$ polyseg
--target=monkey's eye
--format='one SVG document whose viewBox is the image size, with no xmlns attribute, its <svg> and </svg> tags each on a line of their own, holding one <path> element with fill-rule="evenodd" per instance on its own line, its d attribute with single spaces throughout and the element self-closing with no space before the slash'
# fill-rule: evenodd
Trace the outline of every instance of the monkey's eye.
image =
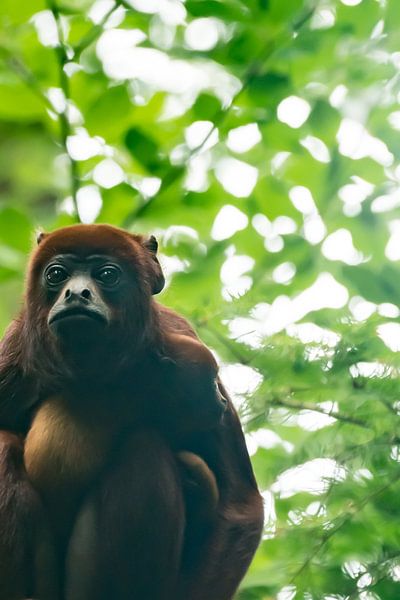
<svg viewBox="0 0 400 600">
<path fill-rule="evenodd" d="M 51 265 L 46 269 L 45 274 L 45 278 L 47 283 L 52 286 L 56 286 L 67 280 L 69 276 L 69 274 L 65 268 L 61 265 Z"/>
<path fill-rule="evenodd" d="M 96 275 L 96 279 L 102 284 L 109 287 L 113 286 L 119 283 L 121 275 L 121 271 L 118 267 L 111 265 L 106 265 L 97 271 Z"/>
</svg>

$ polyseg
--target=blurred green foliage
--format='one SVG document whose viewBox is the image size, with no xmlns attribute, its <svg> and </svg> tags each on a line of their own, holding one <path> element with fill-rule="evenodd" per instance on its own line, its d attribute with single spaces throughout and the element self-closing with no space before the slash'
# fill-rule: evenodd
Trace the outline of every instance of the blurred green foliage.
<svg viewBox="0 0 400 600">
<path fill-rule="evenodd" d="M 224 365 L 222 372 L 240 410 L 260 485 L 266 500 L 266 535 L 238 596 L 241 600 L 298 599 L 397 600 L 400 596 L 400 406 L 399 399 L 400 197 L 399 26 L 399 0 L 157 0 L 1 0 L 0 15 L 0 325 L 3 330 L 17 309 L 27 256 L 35 228 L 51 229 L 81 220 L 106 222 L 159 236 L 169 284 L 160 300 L 188 316 Z"/>
</svg>

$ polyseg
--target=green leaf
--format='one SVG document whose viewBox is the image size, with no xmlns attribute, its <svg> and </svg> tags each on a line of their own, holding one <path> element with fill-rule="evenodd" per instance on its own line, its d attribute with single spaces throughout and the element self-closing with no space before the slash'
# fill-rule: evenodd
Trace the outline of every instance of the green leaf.
<svg viewBox="0 0 400 600">
<path fill-rule="evenodd" d="M 45 109 L 43 101 L 33 91 L 19 83 L 13 85 L 0 83 L 0 117 L 5 121 L 15 120 L 30 121 L 43 118 L 45 114 Z"/>
<path fill-rule="evenodd" d="M 127 148 L 135 160 L 143 165 L 150 172 L 155 173 L 159 170 L 161 163 L 159 148 L 154 138 L 142 130 L 138 127 L 131 127 L 126 132 L 124 141 Z"/>
<path fill-rule="evenodd" d="M 11 248 L 19 251 L 25 253 L 30 250 L 31 246 L 32 224 L 25 214 L 12 208 L 3 208 L 0 212 L 0 242 Z"/>
<path fill-rule="evenodd" d="M 188 0 L 185 5 L 190 14 L 196 17 L 211 17 L 211 16 L 220 18 L 224 20 L 241 20 L 247 16 L 248 10 L 245 3 L 239 1 L 229 0 L 223 2 L 219 0 Z"/>
<path fill-rule="evenodd" d="M 209 120 L 213 122 L 215 118 L 218 114 L 221 108 L 221 105 L 219 101 L 216 97 L 209 94 L 204 93 L 199 95 L 196 100 L 192 108 L 193 113 L 198 120 Z"/>
<path fill-rule="evenodd" d="M 126 86 L 120 85 L 102 91 L 101 96 L 94 101 L 88 109 L 86 121 L 86 126 L 89 132 L 93 135 L 101 134 L 109 143 L 114 143 L 119 141 L 121 136 L 125 134 L 126 129 L 129 125 L 132 113 L 134 109 L 129 97 Z M 129 138 L 129 144 L 134 144 L 133 140 Z M 125 135 L 130 136 L 129 132 Z M 133 146 L 136 150 L 137 146 Z M 113 116 L 111 119 L 110 114 Z"/>
<path fill-rule="evenodd" d="M 27 22 L 33 14 L 46 9 L 47 7 L 45 0 L 34 0 L 19 2 L 15 2 L 12 0 L 2 0 L 0 7 L 0 21 L 7 25 L 8 27 Z"/>
</svg>

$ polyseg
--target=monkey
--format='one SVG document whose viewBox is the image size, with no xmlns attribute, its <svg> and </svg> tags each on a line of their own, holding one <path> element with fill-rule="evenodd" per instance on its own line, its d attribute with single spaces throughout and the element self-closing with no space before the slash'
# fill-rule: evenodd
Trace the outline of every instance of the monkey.
<svg viewBox="0 0 400 600">
<path fill-rule="evenodd" d="M 263 518 L 262 503 L 253 474 L 237 415 L 219 378 L 215 360 L 183 318 L 152 299 L 164 286 L 155 238 L 144 238 L 107 225 L 77 225 L 39 236 L 39 244 L 29 263 L 24 308 L 6 333 L 0 348 L 0 428 L 25 435 L 25 467 L 42 495 L 52 530 L 56 532 L 55 546 L 66 563 L 59 594 L 67 600 L 146 597 L 150 600 L 229 600 L 237 589 L 259 542 Z M 2 504 L 0 494 L 0 515 L 10 513 L 12 508 Z M 17 537 L 11 535 L 10 546 L 25 546 Z M 26 595 L 36 593 L 35 584 L 28 583 Z M 0 490 L 7 487 L 7 477 L 0 478 Z M 212 519 L 197 519 L 202 510 Z M 11 518 L 22 522 L 17 509 Z M 81 556 L 89 559 L 87 570 Z M 26 472 L 19 476 L 26 481 Z"/>
<path fill-rule="evenodd" d="M 70 408 L 74 400 L 53 396 L 43 403 L 35 416 L 25 442 L 25 465 L 30 480 L 45 500 L 52 517 L 53 527 L 64 536 L 69 534 L 70 520 L 82 491 L 101 469 L 111 451 L 113 439 L 126 424 L 117 419 L 114 423 L 108 417 L 101 422 L 94 420 L 91 407 L 88 415 L 86 404 L 76 410 Z M 202 426 L 202 417 L 209 419 L 219 415 L 222 405 L 216 381 L 217 366 L 212 354 L 199 342 L 181 334 L 170 333 L 163 338 L 163 362 L 158 370 L 152 367 L 161 412 L 161 418 L 170 422 L 169 431 L 176 429 L 176 420 L 185 428 Z M 75 319 L 79 320 L 79 328 L 85 328 L 87 318 L 92 318 L 90 310 L 94 312 L 97 330 L 97 322 L 112 320 L 113 301 L 103 302 L 100 293 L 96 293 L 96 285 L 102 285 L 104 295 L 108 292 L 117 298 L 113 304 L 121 305 L 117 288 L 123 275 L 123 269 L 106 261 L 106 267 L 96 256 L 94 268 L 90 259 L 83 266 L 76 256 L 72 262 L 60 256 L 45 267 L 44 277 L 50 296 L 56 298 L 48 313 L 48 325 L 56 329 L 56 336 L 62 340 L 69 339 L 72 329 L 75 340 Z M 195 463 L 194 472 L 198 483 L 200 475 L 203 486 L 209 490 L 211 503 L 215 506 L 218 495 L 215 479 L 203 461 L 186 452 L 179 455 L 187 473 Z M 83 292 L 91 290 L 94 300 L 89 304 L 90 296 L 77 301 L 73 297 L 75 285 L 85 286 Z M 170 401 L 162 398 L 165 385 Z M 86 336 L 93 326 L 90 321 L 87 325 Z M 108 280 L 106 284 L 102 281 L 107 274 Z M 89 273 L 83 281 L 85 269 Z M 153 412 L 151 419 L 157 418 Z M 93 269 L 96 277 L 91 276 Z"/>
</svg>

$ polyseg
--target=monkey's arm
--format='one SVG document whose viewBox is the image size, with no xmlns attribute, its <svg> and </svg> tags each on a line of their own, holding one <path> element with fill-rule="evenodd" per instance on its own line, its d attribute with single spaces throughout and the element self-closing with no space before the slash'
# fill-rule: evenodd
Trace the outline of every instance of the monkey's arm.
<svg viewBox="0 0 400 600">
<path fill-rule="evenodd" d="M 23 464 L 23 442 L 18 436 L 10 432 L 0 431 L 0 600 L 18 600 L 29 597 L 39 598 L 43 600 L 58 600 L 58 587 L 52 540 L 42 505 L 39 496 L 30 483 Z"/>
<path fill-rule="evenodd" d="M 25 371 L 22 366 L 23 324 L 23 315 L 19 318 L 12 322 L 0 343 L 0 429 L 12 430 L 25 433 L 29 423 L 30 409 L 37 400 L 38 390 L 33 380 Z"/>
<path fill-rule="evenodd" d="M 218 366 L 210 350 L 199 340 L 180 333 L 168 332 L 164 335 L 162 352 L 164 353 L 155 368 L 155 373 L 151 383 L 156 383 L 157 388 L 152 393 L 152 397 L 158 398 L 155 413 L 159 413 L 160 424 L 175 435 L 185 435 L 194 431 L 206 431 L 218 425 L 226 407 L 226 402 L 218 386 Z"/>
<path fill-rule="evenodd" d="M 230 400 L 220 427 L 195 439 L 190 450 L 201 455 L 215 475 L 219 493 L 219 499 L 215 519 L 202 536 L 193 531 L 194 539 L 188 539 L 184 552 L 184 562 L 178 597 L 179 600 L 231 600 L 235 593 L 252 559 L 260 540 L 263 524 L 263 502 L 257 488 L 239 420 Z"/>
<path fill-rule="evenodd" d="M 152 371 L 152 377 L 148 378 L 151 388 L 147 396 L 158 398 L 157 406 L 153 408 L 158 417 L 159 424 L 164 425 L 166 430 L 178 436 L 194 432 L 207 431 L 219 425 L 227 403 L 219 384 L 217 363 L 211 351 L 198 337 L 188 322 L 175 312 L 154 302 L 154 306 L 159 321 L 161 334 Z"/>
</svg>

